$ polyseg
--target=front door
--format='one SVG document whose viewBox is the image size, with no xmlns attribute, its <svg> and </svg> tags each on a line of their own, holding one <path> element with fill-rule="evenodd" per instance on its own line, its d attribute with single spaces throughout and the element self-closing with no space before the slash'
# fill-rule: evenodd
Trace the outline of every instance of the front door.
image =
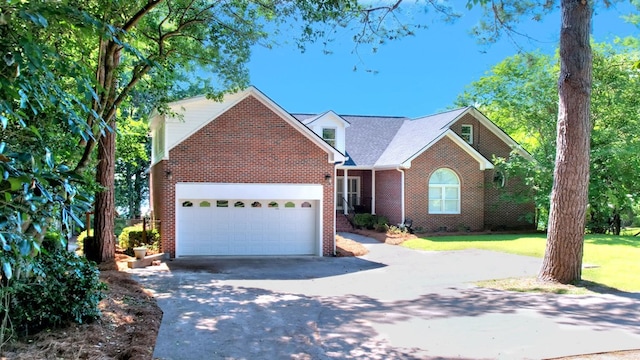
<svg viewBox="0 0 640 360">
<path fill-rule="evenodd" d="M 346 198 L 350 207 L 360 205 L 360 177 L 348 177 L 347 182 L 347 194 Z M 337 177 L 337 188 L 336 207 L 339 211 L 343 209 L 343 185 L 344 177 Z"/>
</svg>

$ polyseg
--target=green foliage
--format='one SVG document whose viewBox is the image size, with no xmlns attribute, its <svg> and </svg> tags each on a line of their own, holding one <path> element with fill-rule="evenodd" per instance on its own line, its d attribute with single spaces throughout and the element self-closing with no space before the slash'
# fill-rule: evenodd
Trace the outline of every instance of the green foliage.
<svg viewBox="0 0 640 360">
<path fill-rule="evenodd" d="M 119 237 L 125 227 L 127 227 L 127 219 L 117 218 L 115 220 L 115 229 L 114 231 L 116 236 Z"/>
<path fill-rule="evenodd" d="M 124 228 L 118 237 L 119 245 L 122 249 L 129 250 L 133 249 L 135 247 L 146 246 L 151 249 L 158 250 L 159 244 L 159 233 L 154 229 L 146 229 L 146 243 L 143 239 L 143 233 L 142 224 L 137 225 Z"/>
<path fill-rule="evenodd" d="M 8 282 L 8 286 L 2 287 L 3 296 L 10 296 L 10 308 L 2 308 L 3 312 L 8 311 L 11 322 L 17 331 L 24 334 L 31 334 L 45 328 L 63 325 L 70 321 L 80 323 L 86 322 L 99 318 L 100 314 L 98 304 L 104 297 L 105 284 L 99 281 L 99 272 L 95 264 L 66 250 L 57 243 L 44 244 L 42 253 L 34 259 L 32 271 L 28 276 Z"/>
<path fill-rule="evenodd" d="M 609 231 L 612 220 L 621 217 L 633 218 L 629 213 L 639 201 L 640 178 L 636 175 L 640 165 L 640 141 L 636 134 L 640 124 L 637 107 L 637 99 L 640 95 L 640 79 L 637 71 L 630 67 L 640 56 L 637 44 L 623 39 L 614 44 L 593 44 L 593 84 L 591 106 L 592 130 L 588 217 L 587 228 L 596 233 Z M 458 100 L 459 105 L 477 103 L 482 111 L 515 139 L 525 146 L 535 159 L 535 164 L 513 155 L 508 159 L 494 159 L 497 166 L 506 172 L 508 178 L 519 177 L 526 183 L 537 206 L 537 217 L 539 226 L 546 229 L 555 158 L 555 127 L 558 111 L 557 104 L 556 85 L 558 74 L 557 60 L 540 54 L 529 54 L 510 57 L 494 67 L 488 74 L 472 84 Z M 528 193 L 524 192 L 515 197 L 526 197 Z"/>
<path fill-rule="evenodd" d="M 146 121 L 129 118 L 121 119 L 118 128 L 118 136 L 116 141 L 115 190 L 115 196 L 116 206 L 124 212 L 128 218 L 138 218 L 141 216 L 140 209 L 141 204 L 148 195 L 149 185 L 148 169 L 150 162 L 150 138 L 148 134 L 148 126 Z M 119 233 L 120 232 L 116 232 L 116 237 Z"/>
<path fill-rule="evenodd" d="M 368 213 L 364 213 L 360 214 L 355 214 L 354 219 L 354 225 L 359 228 L 371 229 L 375 229 L 382 228 L 383 226 L 388 224 L 388 218 L 381 216 L 375 215 Z"/>
</svg>

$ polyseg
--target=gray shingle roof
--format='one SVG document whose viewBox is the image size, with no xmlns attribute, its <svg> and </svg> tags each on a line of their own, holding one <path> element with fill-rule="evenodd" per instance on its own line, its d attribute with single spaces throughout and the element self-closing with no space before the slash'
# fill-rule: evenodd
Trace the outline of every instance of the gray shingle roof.
<svg viewBox="0 0 640 360">
<path fill-rule="evenodd" d="M 458 109 L 415 119 L 411 119 L 404 117 L 366 116 L 340 115 L 352 125 L 346 129 L 346 150 L 350 160 L 344 165 L 369 167 L 378 166 L 397 166 L 408 160 L 427 147 L 449 129 L 449 125 L 469 108 Z M 305 124 L 318 116 L 311 114 L 291 114 Z"/>
<path fill-rule="evenodd" d="M 356 166 L 373 166 L 381 155 L 383 154 L 404 122 L 408 120 L 407 118 L 397 117 L 350 116 L 342 116 L 352 124 L 346 131 L 345 139 L 346 143 L 346 148 L 350 158 Z"/>
<path fill-rule="evenodd" d="M 402 125 L 395 135 L 392 142 L 388 145 L 385 151 L 380 155 L 375 164 L 377 166 L 394 166 L 405 162 L 424 149 L 429 146 L 445 132 L 449 129 L 449 125 L 468 108 L 462 108 L 446 112 L 414 119 L 404 121 Z"/>
</svg>

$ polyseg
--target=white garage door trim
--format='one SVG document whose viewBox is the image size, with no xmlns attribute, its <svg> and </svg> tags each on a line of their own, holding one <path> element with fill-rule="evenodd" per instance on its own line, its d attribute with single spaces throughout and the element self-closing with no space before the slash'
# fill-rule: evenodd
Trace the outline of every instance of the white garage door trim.
<svg viewBox="0 0 640 360">
<path fill-rule="evenodd" d="M 276 199 L 297 200 L 306 200 L 314 202 L 315 212 L 315 232 L 314 236 L 315 250 L 313 255 L 321 256 L 322 252 L 323 217 L 323 186 L 318 184 L 240 184 L 218 183 L 177 183 L 175 190 L 176 199 L 175 218 L 175 251 L 177 257 L 185 256 L 184 251 L 181 252 L 181 241 L 180 236 L 181 232 L 179 218 L 183 200 L 196 199 L 227 200 L 272 200 Z"/>
</svg>

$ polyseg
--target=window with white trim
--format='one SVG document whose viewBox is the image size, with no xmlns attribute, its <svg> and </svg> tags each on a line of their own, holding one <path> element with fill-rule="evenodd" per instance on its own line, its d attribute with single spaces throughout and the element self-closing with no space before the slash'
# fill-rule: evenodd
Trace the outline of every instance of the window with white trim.
<svg viewBox="0 0 640 360">
<path fill-rule="evenodd" d="M 460 182 L 458 176 L 452 170 L 445 168 L 440 168 L 433 173 L 429 180 L 429 214 L 460 214 Z"/>
<path fill-rule="evenodd" d="M 322 131 L 322 138 L 328 143 L 335 148 L 336 144 L 336 129 L 334 128 L 323 128 Z"/>
<path fill-rule="evenodd" d="M 472 144 L 473 144 L 473 125 L 466 124 L 461 126 L 461 136 L 467 143 Z"/>
</svg>

